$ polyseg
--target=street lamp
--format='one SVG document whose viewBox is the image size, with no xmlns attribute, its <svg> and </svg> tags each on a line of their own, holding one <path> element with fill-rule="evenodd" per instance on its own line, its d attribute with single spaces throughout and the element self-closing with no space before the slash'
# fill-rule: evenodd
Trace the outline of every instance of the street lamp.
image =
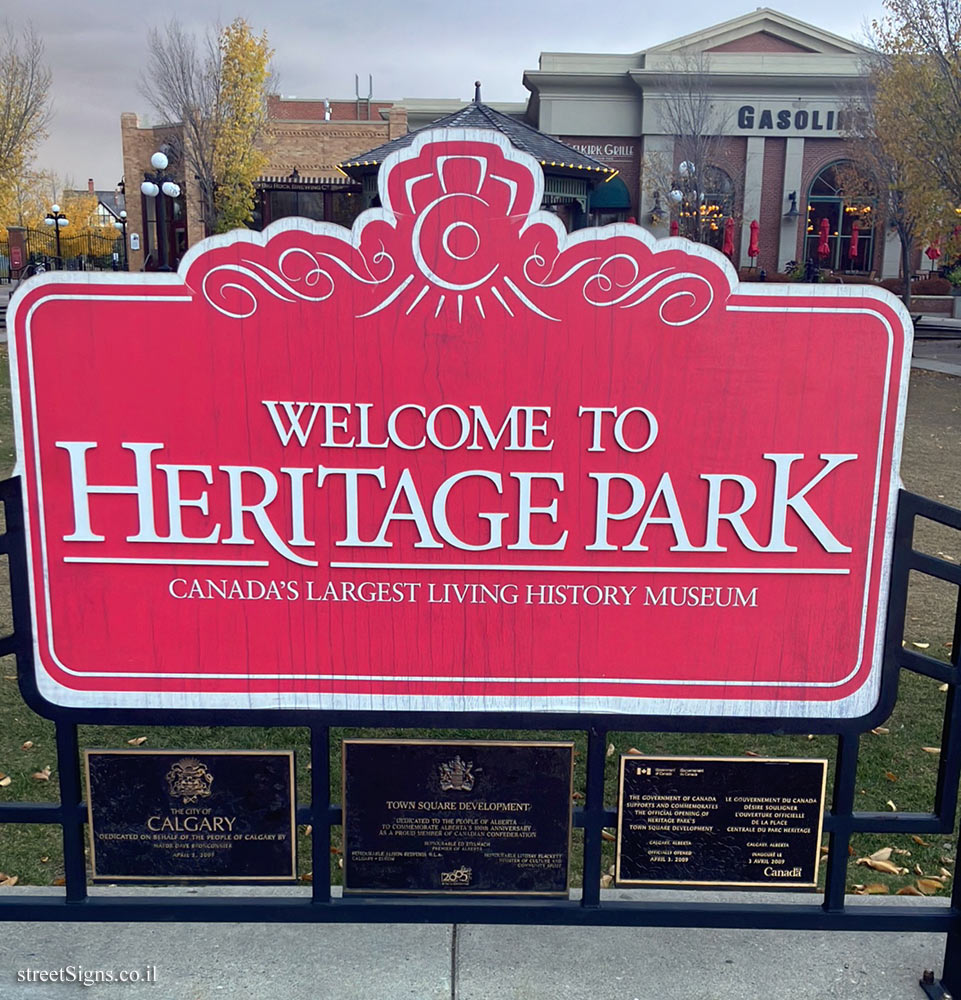
<svg viewBox="0 0 961 1000">
<path fill-rule="evenodd" d="M 173 178 L 166 173 L 169 162 L 166 154 L 159 151 L 153 154 L 150 161 L 155 172 L 144 172 L 144 181 L 141 185 L 142 194 L 151 199 L 156 198 L 156 227 L 159 264 L 157 270 L 162 271 L 169 271 L 173 270 L 169 263 L 166 236 L 166 227 L 163 195 L 172 200 L 180 197 L 181 189 Z"/>
<path fill-rule="evenodd" d="M 112 225 L 121 232 L 123 247 L 123 270 L 129 270 L 129 265 L 127 253 L 127 235 L 126 231 L 127 223 L 127 214 L 125 210 L 121 210 L 119 217 Z"/>
<path fill-rule="evenodd" d="M 61 253 L 60 230 L 64 227 L 68 225 L 68 219 L 66 215 L 62 213 L 58 204 L 51 205 L 51 212 L 47 213 L 44 221 L 46 225 L 55 227 L 57 268 L 62 270 L 63 264 Z"/>
</svg>

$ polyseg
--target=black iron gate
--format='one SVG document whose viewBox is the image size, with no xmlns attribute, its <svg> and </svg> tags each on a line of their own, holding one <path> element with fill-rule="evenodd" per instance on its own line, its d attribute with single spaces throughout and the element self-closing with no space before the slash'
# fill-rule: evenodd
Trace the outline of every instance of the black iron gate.
<svg viewBox="0 0 961 1000">
<path fill-rule="evenodd" d="M 79 270 L 117 270 L 123 265 L 123 240 L 121 236 L 106 235 L 95 232 L 84 232 L 73 235 L 61 230 L 58 235 L 54 230 L 25 229 L 26 264 L 43 263 L 45 267 L 52 269 Z"/>
<path fill-rule="evenodd" d="M 376 712 L 72 710 L 59 708 L 55 714 L 60 804 L 0 804 L 0 823 L 59 824 L 63 834 L 65 889 L 62 895 L 47 897 L 10 895 L 0 899 L 0 920 L 36 920 L 235 922 L 400 922 L 644 926 L 940 932 L 948 934 L 941 984 L 927 984 L 928 995 L 961 994 L 961 890 L 955 878 L 949 907 L 936 901 L 906 908 L 894 904 L 845 906 L 849 845 L 852 834 L 950 834 L 954 828 L 961 771 L 961 698 L 958 666 L 961 646 L 961 599 L 956 601 L 950 664 L 902 647 L 910 572 L 919 573 L 961 588 L 961 566 L 914 549 L 915 520 L 922 518 L 961 532 L 961 511 L 904 491 L 899 494 L 885 650 L 886 684 L 891 700 L 866 719 L 849 721 L 772 720 L 498 713 L 405 713 L 403 726 L 579 730 L 587 733 L 586 797 L 573 822 L 583 833 L 583 890 L 580 900 L 473 899 L 402 897 L 332 897 L 328 877 L 314 879 L 309 897 L 203 898 L 171 895 L 88 896 L 84 846 L 86 814 L 79 762 L 78 723 L 246 726 L 297 726 L 309 729 L 311 738 L 311 803 L 298 808 L 298 823 L 312 824 L 312 868 L 319 874 L 328 872 L 332 828 L 341 823 L 341 808 L 330 799 L 330 726 L 387 727 L 398 719 Z M 608 732 L 627 731 L 729 733 L 793 732 L 837 734 L 834 784 L 823 826 L 830 839 L 825 889 L 819 904 L 777 902 L 746 904 L 735 901 L 703 903 L 608 899 L 601 897 L 602 831 L 616 823 L 616 812 L 605 807 L 604 790 Z M 882 722 L 891 709 L 899 671 L 912 671 L 948 685 L 935 798 L 930 813 L 888 813 L 855 811 L 858 751 L 862 732 Z M 29 705 L 40 701 L 34 683 L 25 542 L 19 478 L 0 483 L 7 530 L 0 538 L 0 553 L 9 557 L 15 633 L 0 640 L 0 655 L 16 655 L 21 689 Z"/>
</svg>

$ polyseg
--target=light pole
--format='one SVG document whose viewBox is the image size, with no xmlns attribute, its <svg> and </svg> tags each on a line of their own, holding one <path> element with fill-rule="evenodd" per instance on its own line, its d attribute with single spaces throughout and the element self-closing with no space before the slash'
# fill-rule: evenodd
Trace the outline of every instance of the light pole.
<svg viewBox="0 0 961 1000">
<path fill-rule="evenodd" d="M 123 270 L 129 270 L 127 247 L 127 236 L 126 232 L 127 222 L 127 214 L 125 210 L 121 210 L 119 217 L 112 225 L 121 232 L 123 247 Z"/>
<path fill-rule="evenodd" d="M 142 194 L 149 198 L 156 198 L 156 224 L 158 260 L 158 271 L 171 271 L 167 246 L 164 202 L 163 195 L 172 200 L 180 197 L 181 189 L 173 178 L 166 173 L 169 161 L 165 153 L 159 151 L 152 154 L 151 161 L 154 172 L 145 172 L 141 190 Z"/>
<path fill-rule="evenodd" d="M 68 225 L 68 219 L 66 215 L 62 213 L 58 204 L 52 204 L 50 212 L 46 215 L 44 220 L 46 225 L 55 227 L 57 269 L 63 269 L 63 262 L 61 254 L 60 229 Z"/>
</svg>

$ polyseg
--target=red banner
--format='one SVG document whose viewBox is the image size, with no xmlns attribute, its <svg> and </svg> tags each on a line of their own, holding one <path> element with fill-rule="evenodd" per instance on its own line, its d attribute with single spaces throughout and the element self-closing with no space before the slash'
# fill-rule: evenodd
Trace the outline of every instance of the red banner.
<svg viewBox="0 0 961 1000">
<path fill-rule="evenodd" d="M 209 240 L 188 253 L 178 275 L 47 275 L 25 286 L 11 309 L 13 381 L 27 520 L 39 691 L 53 703 L 80 706 L 586 711 L 844 718 L 864 714 L 877 703 L 896 474 L 910 347 L 906 314 L 892 296 L 867 287 L 743 284 L 717 252 L 622 225 L 568 234 L 540 205 L 544 180 L 537 162 L 490 132 L 427 132 L 381 166 L 381 207 L 361 215 L 353 230 L 298 220 Z"/>
</svg>

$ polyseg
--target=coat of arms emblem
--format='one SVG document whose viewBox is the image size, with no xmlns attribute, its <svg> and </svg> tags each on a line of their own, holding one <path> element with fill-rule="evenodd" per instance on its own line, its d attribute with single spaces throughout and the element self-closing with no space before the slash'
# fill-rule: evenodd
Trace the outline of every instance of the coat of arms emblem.
<svg viewBox="0 0 961 1000">
<path fill-rule="evenodd" d="M 439 765 L 438 770 L 440 787 L 442 791 L 461 791 L 468 792 L 472 790 L 476 779 L 472 771 L 472 762 L 464 762 L 459 754 L 452 759 Z"/>
<path fill-rule="evenodd" d="M 197 759 L 188 757 L 179 760 L 171 766 L 165 777 L 168 785 L 168 791 L 171 796 L 183 799 L 184 805 L 195 802 L 200 798 L 208 797 L 211 793 L 211 788 L 214 778 L 204 764 Z"/>
</svg>

